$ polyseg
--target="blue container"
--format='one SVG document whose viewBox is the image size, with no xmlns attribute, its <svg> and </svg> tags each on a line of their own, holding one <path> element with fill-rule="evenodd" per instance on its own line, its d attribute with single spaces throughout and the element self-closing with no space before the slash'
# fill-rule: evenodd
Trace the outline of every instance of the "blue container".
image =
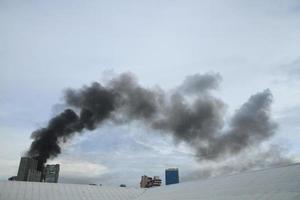
<svg viewBox="0 0 300 200">
<path fill-rule="evenodd" d="M 165 177 L 166 185 L 175 184 L 179 183 L 179 173 L 177 168 L 173 169 L 166 169 L 165 172 Z"/>
</svg>

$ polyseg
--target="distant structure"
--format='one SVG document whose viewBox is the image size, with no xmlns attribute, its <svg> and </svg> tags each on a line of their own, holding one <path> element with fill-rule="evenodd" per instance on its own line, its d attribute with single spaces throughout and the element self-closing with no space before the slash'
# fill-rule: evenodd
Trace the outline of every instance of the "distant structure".
<svg viewBox="0 0 300 200">
<path fill-rule="evenodd" d="M 162 181 L 159 176 L 154 176 L 154 178 L 152 180 L 152 187 L 159 186 L 161 186 L 161 183 Z"/>
<path fill-rule="evenodd" d="M 11 176 L 13 177 L 9 177 L 8 180 L 9 181 L 16 181 L 17 180 L 17 176 Z"/>
<path fill-rule="evenodd" d="M 44 170 L 44 172 L 43 176 L 44 182 L 46 182 L 57 183 L 58 181 L 60 167 L 59 164 L 51 165 L 49 165 L 47 164 Z"/>
<path fill-rule="evenodd" d="M 170 169 L 166 169 L 165 172 L 165 183 L 166 185 L 175 184 L 179 183 L 179 173 L 178 168 L 168 168 Z"/>
<path fill-rule="evenodd" d="M 148 188 L 149 186 L 149 184 L 152 179 L 152 178 L 145 175 L 141 177 L 140 186 L 142 188 Z"/>
<path fill-rule="evenodd" d="M 41 171 L 39 171 L 35 169 L 29 169 L 28 172 L 27 180 L 25 181 L 36 182 L 41 182 L 41 175 L 42 175 Z"/>
<path fill-rule="evenodd" d="M 38 161 L 32 158 L 26 157 L 22 157 L 20 161 L 17 177 L 17 180 L 20 181 L 29 181 L 34 180 L 35 182 L 38 178 L 40 179 L 38 180 L 39 182 L 41 177 L 37 177 L 39 176 L 37 175 L 41 176 L 40 175 L 37 170 L 37 167 Z"/>
<path fill-rule="evenodd" d="M 145 175 L 141 177 L 140 187 L 143 188 L 147 188 L 161 186 L 161 182 L 162 182 L 160 178 L 158 177 L 160 176 L 149 177 Z"/>
<path fill-rule="evenodd" d="M 42 172 L 38 170 L 37 171 L 38 161 L 33 158 L 27 157 L 21 157 L 21 158 L 18 171 L 16 178 L 9 178 L 12 180 L 22 181 L 39 182 L 48 182 L 57 183 L 59 175 L 59 166 L 58 164 L 54 165 L 47 165 Z"/>
</svg>

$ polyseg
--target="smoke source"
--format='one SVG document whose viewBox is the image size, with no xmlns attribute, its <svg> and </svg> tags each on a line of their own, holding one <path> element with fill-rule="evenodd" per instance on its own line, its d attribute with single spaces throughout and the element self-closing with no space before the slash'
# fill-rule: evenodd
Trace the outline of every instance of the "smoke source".
<svg viewBox="0 0 300 200">
<path fill-rule="evenodd" d="M 88 130 L 94 130 L 102 124 L 109 120 L 116 124 L 125 123 L 129 123 L 134 120 L 139 121 L 152 128 L 173 136 L 177 142 L 185 142 L 194 148 L 194 149 L 199 160 L 215 160 L 222 157 L 234 155 L 251 146 L 257 145 L 271 137 L 274 133 L 277 127 L 270 117 L 270 108 L 272 101 L 272 94 L 268 89 L 251 96 L 235 113 L 230 120 L 229 127 L 224 130 L 224 117 L 226 106 L 224 102 L 212 94 L 212 91 L 218 88 L 221 78 L 219 74 L 212 73 L 204 74 L 198 74 L 186 77 L 182 84 L 171 92 L 166 92 L 159 88 L 145 88 L 139 85 L 134 76 L 130 73 L 124 73 L 102 85 L 101 83 L 95 82 L 78 90 L 70 89 L 66 90 L 64 95 L 65 103 L 69 108 L 51 119 L 46 127 L 37 130 L 32 133 L 32 137 L 33 141 L 27 153 L 28 156 L 35 157 L 39 160 L 39 168 L 42 168 L 47 159 L 55 157 L 61 153 L 60 144 L 66 142 L 76 134 Z"/>
</svg>

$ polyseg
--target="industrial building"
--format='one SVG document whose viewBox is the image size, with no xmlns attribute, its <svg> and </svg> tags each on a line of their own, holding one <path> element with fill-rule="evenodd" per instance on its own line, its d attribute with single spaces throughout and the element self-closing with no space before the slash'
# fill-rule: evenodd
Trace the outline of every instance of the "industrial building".
<svg viewBox="0 0 300 200">
<path fill-rule="evenodd" d="M 41 177 L 42 175 L 41 171 L 39 171 L 35 169 L 29 169 L 28 172 L 28 176 L 26 181 L 36 182 L 40 182 L 41 181 Z"/>
<path fill-rule="evenodd" d="M 175 184 L 179 183 L 179 173 L 178 168 L 168 168 L 170 169 L 166 169 L 165 172 L 165 183 L 166 185 Z"/>
<path fill-rule="evenodd" d="M 140 187 L 143 188 L 147 188 L 161 186 L 161 182 L 162 182 L 160 178 L 158 177 L 160 176 L 149 177 L 145 175 L 141 177 Z"/>
<path fill-rule="evenodd" d="M 44 175 L 43 173 L 44 178 L 44 182 L 48 182 L 57 183 L 58 181 L 60 167 L 59 164 L 51 165 L 49 165 L 47 164 L 44 170 Z"/>
<path fill-rule="evenodd" d="M 0 181 L 0 200 L 47 200 L 51 199 L 60 200 L 116 200 L 114 199 L 123 200 L 196 200 L 257 200 L 300 200 L 300 163 L 280 167 L 247 172 L 234 175 L 211 178 L 204 180 L 200 180 L 165 186 L 157 187 L 149 189 L 145 188 L 115 187 L 82 185 L 76 184 L 60 184 L 32 182 L 10 181 Z"/>
<path fill-rule="evenodd" d="M 21 158 L 18 171 L 16 178 L 12 177 L 8 179 L 11 180 L 23 181 L 36 182 L 48 182 L 57 183 L 59 175 L 59 166 L 58 164 L 54 165 L 46 165 L 46 166 L 42 172 L 37 169 L 38 165 L 38 161 L 36 159 L 28 157 L 21 157 Z"/>
<path fill-rule="evenodd" d="M 38 178 L 40 181 L 41 176 L 41 172 L 40 174 L 37 170 L 38 161 L 32 158 L 26 157 L 22 157 L 20 161 L 17 177 L 17 180 L 20 181 L 36 181 Z"/>
</svg>

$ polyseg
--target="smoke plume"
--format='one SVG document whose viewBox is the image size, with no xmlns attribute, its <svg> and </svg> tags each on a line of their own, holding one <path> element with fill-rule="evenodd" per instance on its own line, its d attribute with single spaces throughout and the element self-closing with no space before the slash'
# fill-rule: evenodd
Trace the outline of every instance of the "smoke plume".
<svg viewBox="0 0 300 200">
<path fill-rule="evenodd" d="M 213 95 L 213 91 L 218 88 L 221 79 L 220 75 L 215 73 L 197 74 L 186 78 L 183 83 L 170 92 L 166 92 L 159 88 L 147 88 L 140 86 L 133 75 L 129 73 L 124 73 L 103 84 L 95 82 L 89 86 L 85 86 L 80 89 L 67 89 L 64 94 L 65 103 L 68 108 L 63 112 L 51 119 L 46 127 L 37 130 L 32 133 L 32 137 L 33 141 L 27 154 L 38 159 L 41 168 L 48 158 L 53 158 L 61 153 L 60 145 L 72 138 L 75 134 L 88 130 L 93 130 L 100 126 L 107 121 L 115 122 L 115 124 L 126 123 L 133 121 L 138 121 L 154 129 L 173 136 L 176 142 L 185 142 L 194 148 L 196 154 L 200 160 L 214 160 L 226 156 L 234 155 L 251 146 L 258 145 L 272 136 L 276 129 L 276 125 L 270 116 L 270 108 L 272 101 L 272 94 L 268 89 L 251 96 L 235 113 L 231 119 L 228 128 L 224 129 L 224 116 L 226 109 L 225 103 L 220 99 Z"/>
</svg>

